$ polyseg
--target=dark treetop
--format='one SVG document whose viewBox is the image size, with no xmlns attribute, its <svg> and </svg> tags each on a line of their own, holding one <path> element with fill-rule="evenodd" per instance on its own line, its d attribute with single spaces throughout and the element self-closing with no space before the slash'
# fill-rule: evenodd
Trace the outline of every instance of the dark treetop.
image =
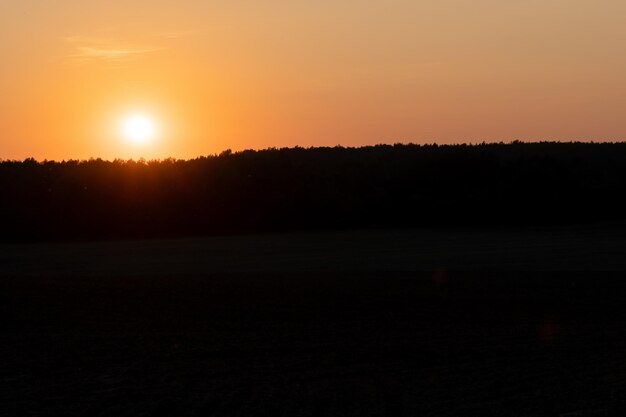
<svg viewBox="0 0 626 417">
<path fill-rule="evenodd" d="M 605 222 L 623 223 L 626 218 L 626 207 L 623 196 L 626 189 L 626 143 L 514 143 L 508 144 L 457 145 L 451 146 L 385 145 L 357 148 L 296 148 L 233 152 L 190 160 L 136 161 L 107 161 L 99 160 L 58 162 L 6 161 L 0 163 L 0 238 L 5 241 L 171 237 L 197 235 L 361 228 L 535 226 Z"/>
</svg>

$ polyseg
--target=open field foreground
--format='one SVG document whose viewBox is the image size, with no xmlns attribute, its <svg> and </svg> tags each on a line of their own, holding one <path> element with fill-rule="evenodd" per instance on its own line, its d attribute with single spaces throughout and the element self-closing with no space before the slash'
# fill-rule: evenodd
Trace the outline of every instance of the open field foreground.
<svg viewBox="0 0 626 417">
<path fill-rule="evenodd" d="M 626 225 L 587 225 L 585 226 L 503 230 L 476 229 L 382 230 L 212 237 L 189 239 L 44 244 L 0 244 L 0 274 L 5 275 L 45 275 L 116 276 L 221 272 L 323 272 L 344 271 L 349 272 L 428 271 L 440 269 L 473 270 L 493 270 L 626 271 Z"/>
<path fill-rule="evenodd" d="M 577 416 L 618 415 L 626 409 L 626 270 L 623 258 L 625 237 L 618 230 L 582 228 L 517 232 L 402 231 L 235 237 L 185 240 L 2 246 L 0 292 L 0 416 L 72 415 L 77 416 L 470 416 Z"/>
</svg>

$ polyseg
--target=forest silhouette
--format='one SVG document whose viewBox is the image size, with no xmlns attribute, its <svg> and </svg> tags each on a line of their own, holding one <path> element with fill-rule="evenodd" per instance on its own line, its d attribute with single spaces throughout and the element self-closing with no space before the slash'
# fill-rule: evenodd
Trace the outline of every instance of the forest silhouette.
<svg viewBox="0 0 626 417">
<path fill-rule="evenodd" d="M 509 144 L 449 145 L 381 145 L 356 148 L 335 147 L 270 149 L 255 151 L 230 152 L 188 160 L 133 161 L 92 159 L 87 161 L 1 161 L 0 166 L 0 227 L 2 241 L 75 240 L 196 236 L 200 235 L 370 228 L 440 227 L 509 227 L 577 224 L 595 222 L 625 222 L 626 212 L 623 196 L 626 189 L 626 143 L 530 143 L 514 142 Z"/>
</svg>

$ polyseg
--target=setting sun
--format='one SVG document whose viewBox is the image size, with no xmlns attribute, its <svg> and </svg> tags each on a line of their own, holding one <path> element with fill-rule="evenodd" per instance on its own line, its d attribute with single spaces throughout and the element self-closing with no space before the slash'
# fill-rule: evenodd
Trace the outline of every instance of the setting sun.
<svg viewBox="0 0 626 417">
<path fill-rule="evenodd" d="M 123 120 L 122 127 L 122 133 L 127 140 L 135 144 L 142 144 L 150 141 L 155 138 L 157 131 L 156 125 L 152 118 L 146 115 L 137 114 L 128 117 Z"/>
</svg>

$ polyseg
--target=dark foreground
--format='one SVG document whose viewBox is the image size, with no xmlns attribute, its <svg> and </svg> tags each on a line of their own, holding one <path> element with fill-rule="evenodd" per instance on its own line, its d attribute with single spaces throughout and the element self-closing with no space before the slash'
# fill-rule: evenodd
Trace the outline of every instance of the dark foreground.
<svg viewBox="0 0 626 417">
<path fill-rule="evenodd" d="M 146 255 L 143 242 L 111 244 L 103 255 L 101 245 L 33 246 L 5 247 L 0 285 L 0 416 L 71 415 L 100 416 L 345 416 L 485 416 L 620 415 L 626 408 L 626 274 L 617 270 L 621 258 L 599 258 L 605 269 L 588 257 L 583 267 L 567 271 L 512 271 L 503 264 L 481 268 L 476 257 L 494 250 L 492 237 L 481 242 L 470 239 L 462 271 L 375 270 L 376 260 L 384 267 L 390 242 L 378 235 L 368 244 L 363 235 L 344 235 L 345 261 L 352 266 L 361 255 L 367 267 L 333 271 L 324 251 L 315 256 L 310 247 L 274 252 L 277 258 L 290 258 L 287 269 L 257 260 L 258 272 L 249 271 L 251 241 L 241 240 L 242 253 L 221 256 L 242 259 L 242 267 L 226 271 L 227 260 L 213 268 L 199 260 L 210 256 L 206 247 L 220 247 L 219 240 L 180 242 L 189 252 L 188 256 Z M 421 237 L 405 235 L 405 244 L 395 247 L 398 261 L 411 268 L 412 254 L 419 258 Z M 581 249 L 599 245 L 602 238 L 573 239 L 578 232 L 564 240 Z M 526 259 L 539 270 L 546 250 L 532 252 L 530 244 Z M 70 264 L 58 259 L 64 252 L 69 260 L 82 259 L 74 274 Z M 112 272 L 123 263 L 126 258 L 130 273 Z M 185 263 L 193 260 L 204 269 L 194 271 Z M 514 233 L 507 242 L 529 241 Z M 139 270 L 137 257 L 146 261 L 144 273 Z M 619 253 L 618 237 L 612 248 Z M 151 245 L 171 247 L 171 242 Z M 479 246 L 478 255 L 468 249 Z M 324 240 L 323 234 L 310 239 Z"/>
</svg>

